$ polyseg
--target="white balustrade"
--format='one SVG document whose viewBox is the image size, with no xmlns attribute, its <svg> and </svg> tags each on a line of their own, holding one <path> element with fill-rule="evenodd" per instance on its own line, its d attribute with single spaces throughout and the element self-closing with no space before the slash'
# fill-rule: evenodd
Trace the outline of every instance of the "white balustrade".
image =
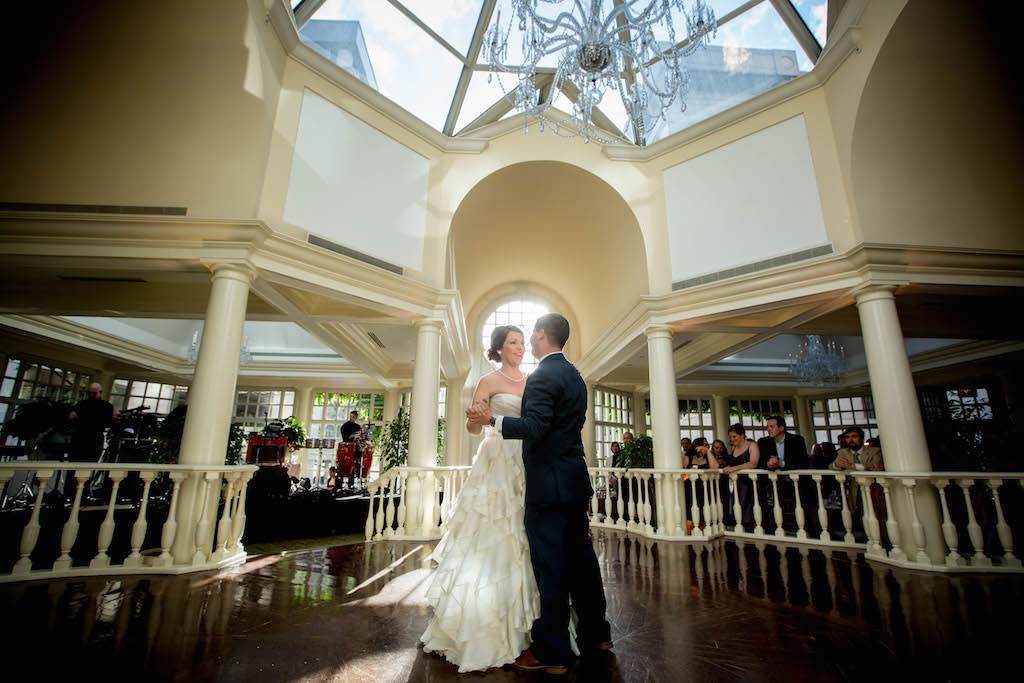
<svg viewBox="0 0 1024 683">
<path fill-rule="evenodd" d="M 245 552 L 241 542 L 246 520 L 244 509 L 246 485 L 257 468 L 253 466 L 208 466 L 93 463 L 70 463 L 47 461 L 12 461 L 0 463 L 0 491 L 19 473 L 17 481 L 26 477 L 34 489 L 31 512 L 20 533 L 19 558 L 13 567 L 0 568 L 0 582 L 81 576 L 177 573 L 206 570 L 244 561 Z M 170 549 L 178 532 L 176 517 L 180 484 L 189 476 L 196 477 L 204 484 L 200 490 L 202 513 L 195 532 L 195 552 L 188 562 L 175 563 Z M 55 504 L 64 505 L 63 497 L 56 503 L 44 499 L 47 482 L 55 472 L 66 472 L 62 478 L 70 483 L 64 489 L 73 494 L 66 519 L 62 514 L 41 516 L 43 509 Z M 39 545 L 43 536 L 58 539 L 55 559 L 39 557 L 50 550 Z M 96 552 L 89 558 L 77 557 L 73 551 L 95 542 Z M 100 504 L 96 504 L 89 492 L 90 488 L 110 487 Z M 167 518 L 161 523 L 155 507 L 157 501 L 166 502 Z M 56 523 L 40 520 L 57 517 L 59 529 L 41 534 L 42 526 Z M 168 489 L 167 501 L 154 496 L 159 481 Z M 99 514 L 103 515 L 98 527 L 82 521 Z M 147 535 L 158 538 L 157 545 L 146 548 Z M 223 493 L 225 499 L 222 509 L 217 503 Z M 82 538 L 87 529 L 94 536 Z"/>
<path fill-rule="evenodd" d="M 459 493 L 468 477 L 470 466 L 446 467 L 411 467 L 403 466 L 389 469 L 368 486 L 370 501 L 364 533 L 366 541 L 439 538 L 446 527 Z M 419 491 L 421 498 L 412 510 L 413 518 L 409 518 L 408 492 L 410 480 L 419 484 L 411 488 Z"/>
</svg>

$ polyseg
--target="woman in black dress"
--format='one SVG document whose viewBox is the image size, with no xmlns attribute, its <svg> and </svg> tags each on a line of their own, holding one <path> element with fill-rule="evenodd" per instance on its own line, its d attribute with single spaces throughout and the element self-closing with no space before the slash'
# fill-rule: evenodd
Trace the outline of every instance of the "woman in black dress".
<svg viewBox="0 0 1024 683">
<path fill-rule="evenodd" d="M 743 424 L 737 423 L 730 426 L 728 433 L 732 449 L 724 455 L 721 470 L 720 487 L 724 509 L 725 522 L 727 526 L 736 524 L 733 501 L 730 495 L 730 474 L 745 469 L 756 469 L 759 461 L 759 449 L 755 441 L 746 438 Z M 753 484 L 750 477 L 741 475 L 737 479 L 734 492 L 740 503 L 743 527 L 749 531 L 754 528 L 753 500 Z"/>
<path fill-rule="evenodd" d="M 698 470 L 711 469 L 719 469 L 721 465 L 715 456 L 711 452 L 706 438 L 700 437 L 693 441 L 683 459 L 684 469 Z M 685 489 L 687 515 L 691 513 L 693 497 L 692 491 L 696 490 L 697 502 L 699 513 L 702 517 L 705 493 L 704 489 L 707 483 L 695 475 L 692 479 L 692 483 L 688 482 Z M 704 523 L 708 520 L 692 519 L 691 521 L 696 525 Z"/>
</svg>

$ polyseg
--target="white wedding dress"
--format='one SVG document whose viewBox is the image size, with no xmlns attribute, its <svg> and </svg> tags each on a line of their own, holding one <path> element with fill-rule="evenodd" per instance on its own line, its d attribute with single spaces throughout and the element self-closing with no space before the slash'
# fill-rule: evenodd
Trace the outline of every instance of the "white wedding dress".
<svg viewBox="0 0 1024 683">
<path fill-rule="evenodd" d="M 455 502 L 447 523 L 447 530 L 431 556 L 438 564 L 427 591 L 427 599 L 434 609 L 434 614 L 421 638 L 426 652 L 437 652 L 459 667 L 460 673 L 510 664 L 530 643 L 529 631 L 539 614 L 539 598 L 524 525 L 524 477 L 521 440 L 505 440 L 489 427 L 480 446 L 470 474 Z M 520 416 L 521 398 L 512 394 L 499 393 L 492 396 L 490 403 L 494 414 L 513 417 Z"/>
</svg>

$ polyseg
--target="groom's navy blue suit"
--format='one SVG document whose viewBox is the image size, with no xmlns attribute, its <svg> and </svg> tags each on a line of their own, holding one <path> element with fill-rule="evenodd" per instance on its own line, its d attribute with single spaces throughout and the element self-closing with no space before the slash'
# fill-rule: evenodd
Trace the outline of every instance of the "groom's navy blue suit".
<svg viewBox="0 0 1024 683">
<path fill-rule="evenodd" d="M 531 652 L 541 661 L 548 664 L 564 664 L 571 658 L 568 634 L 570 594 L 578 617 L 578 636 L 581 648 L 610 640 L 610 629 L 605 617 L 606 604 L 599 567 L 590 535 L 587 505 L 593 491 L 586 465 L 581 435 L 587 412 L 586 386 L 581 376 L 560 352 L 544 357 L 527 381 L 522 399 L 521 418 L 502 418 L 501 433 L 505 439 L 522 439 L 526 486 L 525 525 L 540 595 L 541 616 L 533 623 Z"/>
</svg>

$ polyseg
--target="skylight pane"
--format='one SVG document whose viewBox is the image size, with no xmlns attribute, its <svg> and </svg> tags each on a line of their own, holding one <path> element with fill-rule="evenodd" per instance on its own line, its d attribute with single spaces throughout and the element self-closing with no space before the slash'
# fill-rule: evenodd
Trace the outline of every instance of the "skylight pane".
<svg viewBox="0 0 1024 683">
<path fill-rule="evenodd" d="M 824 46 L 826 42 L 827 20 L 827 0 L 793 0 L 794 5 L 800 14 L 805 23 L 814 35 L 820 45 Z"/>
<path fill-rule="evenodd" d="M 455 130 L 460 131 L 505 95 L 498 78 L 495 74 L 488 84 L 489 71 L 474 71 L 466 93 Z M 511 79 L 506 78 L 505 83 L 512 83 Z"/>
<path fill-rule="evenodd" d="M 764 2 L 721 27 L 709 48 L 699 50 L 686 61 L 691 79 L 684 112 L 680 112 L 678 103 L 673 103 L 667 112 L 667 120 L 656 124 L 647 137 L 648 144 L 652 143 L 791 80 L 812 67 L 811 63 L 771 4 Z"/>
<path fill-rule="evenodd" d="M 328 0 L 299 32 L 304 40 L 334 62 L 438 130 L 442 130 L 462 67 L 459 60 L 388 2 L 381 0 Z"/>
<path fill-rule="evenodd" d="M 418 16 L 423 22 L 450 44 L 465 55 L 468 51 L 482 5 L 482 0 L 400 0 L 401 4 Z"/>
</svg>

